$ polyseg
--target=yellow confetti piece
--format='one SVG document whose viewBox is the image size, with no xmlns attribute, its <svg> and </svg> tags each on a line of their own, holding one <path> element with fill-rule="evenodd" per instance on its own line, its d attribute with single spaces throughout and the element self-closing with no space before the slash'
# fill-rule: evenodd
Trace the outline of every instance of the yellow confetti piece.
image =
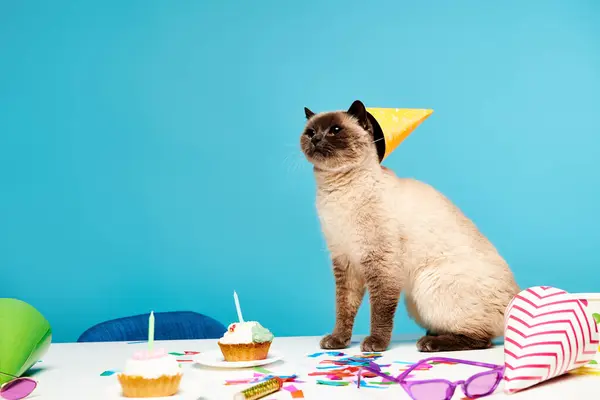
<svg viewBox="0 0 600 400">
<path fill-rule="evenodd" d="M 569 371 L 570 374 L 581 375 L 591 375 L 600 376 L 600 369 L 585 367 L 585 366 Z"/>
</svg>

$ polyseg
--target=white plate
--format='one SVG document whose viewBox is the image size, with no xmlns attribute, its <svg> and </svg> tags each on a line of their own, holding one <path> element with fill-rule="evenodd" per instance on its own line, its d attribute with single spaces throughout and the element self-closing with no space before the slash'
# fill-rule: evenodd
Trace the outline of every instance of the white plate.
<svg viewBox="0 0 600 400">
<path fill-rule="evenodd" d="M 265 365 L 273 363 L 283 359 L 283 355 L 276 351 L 270 350 L 266 359 L 260 360 L 249 361 L 229 362 L 225 361 L 223 356 L 220 350 L 214 350 L 216 351 L 202 352 L 193 359 L 197 363 L 205 366 L 221 368 L 245 368 Z"/>
</svg>

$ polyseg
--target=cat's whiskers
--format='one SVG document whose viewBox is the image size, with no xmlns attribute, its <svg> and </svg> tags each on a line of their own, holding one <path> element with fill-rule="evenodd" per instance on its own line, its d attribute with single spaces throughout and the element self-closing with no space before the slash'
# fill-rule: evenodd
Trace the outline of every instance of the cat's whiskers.
<svg viewBox="0 0 600 400">
<path fill-rule="evenodd" d="M 386 139 L 384 138 L 380 138 L 376 140 L 371 143 L 376 143 L 377 142 Z"/>
<path fill-rule="evenodd" d="M 284 157 L 283 163 L 287 165 L 287 171 L 288 173 L 297 171 L 300 168 L 304 168 L 304 164 L 305 165 L 302 153 L 299 151 L 294 151 Z"/>
</svg>

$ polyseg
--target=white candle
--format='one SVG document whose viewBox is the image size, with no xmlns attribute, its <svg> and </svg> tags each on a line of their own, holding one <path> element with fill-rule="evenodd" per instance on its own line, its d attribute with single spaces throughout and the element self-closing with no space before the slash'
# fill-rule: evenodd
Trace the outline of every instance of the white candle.
<svg viewBox="0 0 600 400">
<path fill-rule="evenodd" d="M 244 322 L 241 309 L 239 302 L 238 296 L 236 292 L 234 290 L 234 299 L 239 322 L 243 323 Z"/>
<path fill-rule="evenodd" d="M 152 310 L 149 317 L 148 342 L 148 346 L 151 353 L 153 351 L 154 339 L 154 332 L 155 318 Z"/>
</svg>

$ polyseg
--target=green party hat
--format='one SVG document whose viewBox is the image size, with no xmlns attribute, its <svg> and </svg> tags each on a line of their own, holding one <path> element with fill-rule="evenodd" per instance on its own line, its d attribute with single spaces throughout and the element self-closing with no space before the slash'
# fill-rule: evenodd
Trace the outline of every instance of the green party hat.
<svg viewBox="0 0 600 400">
<path fill-rule="evenodd" d="M 0 372 L 16 376 L 21 376 L 44 355 L 50 346 L 52 334 L 50 325 L 43 315 L 32 306 L 20 300 L 9 298 L 0 298 Z M 0 374 L 0 386 L 14 378 Z"/>
</svg>

